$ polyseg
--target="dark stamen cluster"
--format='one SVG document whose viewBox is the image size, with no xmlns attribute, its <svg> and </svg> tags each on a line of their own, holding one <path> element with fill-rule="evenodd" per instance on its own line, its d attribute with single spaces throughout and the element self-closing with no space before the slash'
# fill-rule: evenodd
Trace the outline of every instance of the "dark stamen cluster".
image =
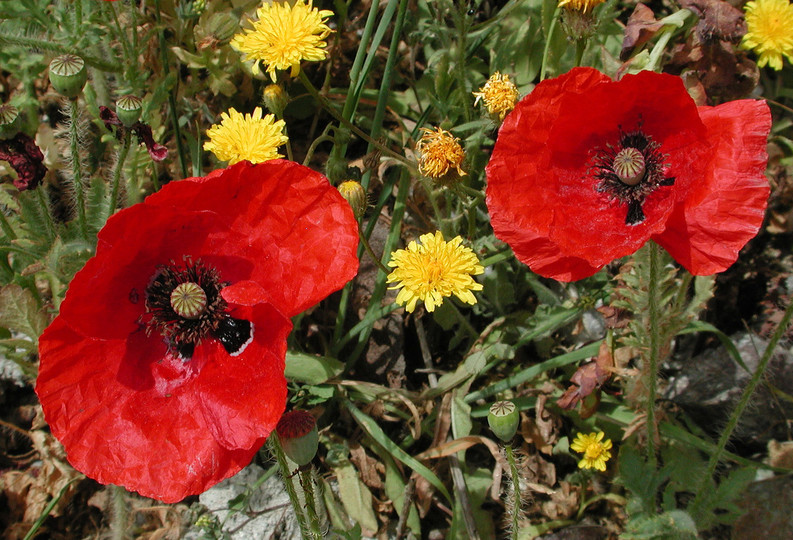
<svg viewBox="0 0 793 540">
<path fill-rule="evenodd" d="M 185 358 L 190 358 L 195 347 L 209 334 L 216 332 L 226 316 L 227 305 L 219 293 L 227 283 L 221 282 L 217 270 L 204 264 L 198 259 L 194 264 L 189 257 L 185 257 L 183 266 L 179 266 L 172 260 L 169 265 L 159 266 L 146 289 L 146 313 L 144 322 L 148 336 L 156 330 L 164 336 L 172 348 Z M 197 283 L 206 294 L 206 307 L 198 317 L 190 319 L 181 316 L 175 312 L 171 304 L 171 293 L 179 284 L 188 282 Z"/>
<path fill-rule="evenodd" d="M 640 129 L 625 134 L 620 127 L 620 139 L 616 146 L 609 144 L 605 149 L 597 150 L 587 173 L 600 181 L 597 187 L 597 191 L 607 193 L 611 199 L 615 199 L 628 206 L 625 224 L 632 225 L 642 222 L 645 218 L 642 206 L 648 195 L 661 186 L 670 186 L 674 184 L 675 177 L 666 177 L 664 173 L 665 157 L 659 150 L 660 145 L 654 141 Z M 623 182 L 615 171 L 614 161 L 619 152 L 627 148 L 633 148 L 639 151 L 644 159 L 645 174 L 636 185 L 629 185 Z"/>
</svg>

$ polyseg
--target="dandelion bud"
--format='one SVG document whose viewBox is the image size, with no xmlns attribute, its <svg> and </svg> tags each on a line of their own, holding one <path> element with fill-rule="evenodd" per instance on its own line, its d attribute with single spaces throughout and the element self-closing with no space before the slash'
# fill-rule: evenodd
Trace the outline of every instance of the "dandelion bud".
<svg viewBox="0 0 793 540">
<path fill-rule="evenodd" d="M 56 57 L 52 60 L 49 66 L 49 79 L 54 89 L 62 95 L 69 98 L 75 98 L 80 94 L 87 80 L 87 72 L 84 60 L 78 56 L 71 54 L 67 54 Z"/>
<path fill-rule="evenodd" d="M 136 96 L 132 95 L 126 95 L 119 98 L 116 102 L 116 114 L 120 121 L 128 128 L 132 127 L 140 118 L 142 110 L 142 100 Z"/>
<path fill-rule="evenodd" d="M 282 87 L 276 84 L 269 84 L 263 91 L 263 101 L 266 108 L 278 118 L 282 118 L 287 102 L 287 96 Z"/>
<path fill-rule="evenodd" d="M 491 429 L 498 438 L 505 442 L 510 442 L 516 433 L 520 418 L 520 414 L 513 402 L 509 401 L 498 401 L 491 406 L 488 415 L 488 422 Z"/>
<path fill-rule="evenodd" d="M 300 410 L 296 410 L 285 413 L 278 422 L 276 429 L 280 443 L 285 454 L 300 467 L 304 466 L 311 462 L 318 449 L 318 433 L 315 419 L 310 413 Z"/>
<path fill-rule="evenodd" d="M 0 139 L 8 139 L 14 137 L 20 130 L 20 121 L 18 109 L 11 105 L 5 104 L 0 106 Z"/>
<path fill-rule="evenodd" d="M 359 220 L 364 216 L 367 206 L 367 198 L 366 191 L 360 183 L 352 180 L 348 180 L 339 185 L 338 189 L 342 196 L 350 205 L 357 220 Z"/>
</svg>

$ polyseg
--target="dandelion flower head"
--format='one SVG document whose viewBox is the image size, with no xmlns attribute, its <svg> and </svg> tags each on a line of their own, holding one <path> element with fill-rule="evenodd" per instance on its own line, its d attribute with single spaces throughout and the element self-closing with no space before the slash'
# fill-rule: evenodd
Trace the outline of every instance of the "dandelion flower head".
<svg viewBox="0 0 793 540">
<path fill-rule="evenodd" d="M 391 289 L 400 289 L 396 299 L 396 304 L 405 305 L 408 312 L 414 312 L 417 301 L 422 300 L 430 313 L 443 303 L 443 298 L 453 294 L 466 303 L 474 305 L 477 301 L 472 291 L 482 290 L 482 285 L 474 281 L 471 276 L 481 274 L 485 271 L 470 248 L 461 245 L 462 239 L 458 236 L 446 243 L 440 230 L 420 236 L 419 243 L 411 240 L 406 249 L 400 249 L 392 253 L 388 266 L 396 269 L 387 276 L 387 283 L 397 283 Z"/>
<path fill-rule="evenodd" d="M 325 23 L 325 19 L 333 15 L 331 10 L 319 10 L 313 7 L 312 1 L 297 0 L 292 7 L 288 2 L 265 2 L 257 11 L 258 20 L 252 22 L 254 29 L 246 29 L 231 40 L 231 46 L 245 55 L 243 60 L 254 60 L 253 71 L 259 73 L 259 62 L 265 63 L 267 71 L 275 83 L 277 69 L 284 70 L 290 67 L 292 78 L 298 75 L 301 61 L 321 61 L 326 59 L 328 55 L 325 39 L 332 31 Z"/>
<path fill-rule="evenodd" d="M 593 8 L 600 4 L 606 0 L 561 0 L 558 2 L 558 6 L 569 10 L 576 11 L 584 13 L 590 12 Z"/>
<path fill-rule="evenodd" d="M 275 121 L 274 115 L 268 114 L 263 117 L 261 107 L 256 107 L 253 113 L 243 115 L 232 108 L 226 113 L 221 114 L 222 122 L 218 125 L 214 125 L 206 131 L 210 141 L 204 142 L 204 149 L 213 152 L 220 161 L 228 161 L 231 166 L 244 159 L 255 164 L 283 157 L 276 149 L 288 141 L 288 137 L 283 134 L 284 120 Z"/>
<path fill-rule="evenodd" d="M 747 3 L 745 7 L 745 15 L 747 27 L 747 32 L 743 38 L 742 44 L 745 48 L 754 49 L 759 56 L 758 67 L 768 65 L 775 70 L 781 70 L 783 66 L 782 56 L 786 56 L 788 60 L 793 61 L 793 5 L 786 0 L 756 0 Z"/>
<path fill-rule="evenodd" d="M 501 120 L 514 108 L 519 96 L 518 90 L 515 84 L 511 82 L 508 75 L 502 75 L 497 70 L 488 80 L 483 87 L 472 94 L 476 97 L 475 104 L 481 99 L 487 109 L 489 114 L 496 116 Z"/>
<path fill-rule="evenodd" d="M 420 155 L 419 164 L 419 172 L 426 176 L 437 179 L 444 177 L 453 169 L 461 176 L 467 174 L 460 167 L 465 158 L 465 154 L 457 139 L 449 132 L 439 127 L 434 131 L 427 128 L 422 128 L 424 133 L 418 142 L 416 148 Z"/>
<path fill-rule="evenodd" d="M 611 457 L 612 442 L 608 439 L 604 440 L 604 432 L 593 433 L 586 435 L 578 433 L 570 448 L 576 452 L 585 454 L 578 464 L 578 468 L 594 468 L 600 471 L 606 471 L 606 463 Z"/>
</svg>

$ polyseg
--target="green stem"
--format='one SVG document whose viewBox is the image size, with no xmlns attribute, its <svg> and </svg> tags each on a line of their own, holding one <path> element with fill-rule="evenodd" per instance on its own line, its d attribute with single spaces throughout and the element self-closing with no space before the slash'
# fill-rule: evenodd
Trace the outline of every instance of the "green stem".
<svg viewBox="0 0 793 540">
<path fill-rule="evenodd" d="M 124 540 L 127 528 L 127 504 L 125 499 L 126 491 L 122 486 L 112 485 L 112 506 L 111 529 L 111 540 Z"/>
<path fill-rule="evenodd" d="M 0 32 L 0 44 L 10 44 L 35 49 L 41 49 L 56 52 L 60 54 L 74 54 L 80 56 L 85 62 L 88 65 L 104 71 L 113 72 L 121 72 L 121 65 L 114 63 L 110 63 L 98 58 L 85 54 L 85 51 L 75 47 L 65 46 L 61 44 L 39 39 L 8 35 Z"/>
<path fill-rule="evenodd" d="M 651 240 L 648 245 L 649 256 L 648 314 L 649 348 L 644 376 L 647 395 L 646 413 L 647 443 L 646 451 L 647 457 L 647 462 L 654 467 L 656 466 L 656 453 L 655 442 L 656 432 L 655 407 L 657 387 L 656 386 L 661 344 L 661 331 L 660 294 L 659 285 L 661 268 L 660 267 L 660 247 Z"/>
<path fill-rule="evenodd" d="M 292 504 L 301 533 L 304 538 L 310 538 L 309 531 L 305 516 L 302 510 L 300 501 L 291 478 L 293 473 L 289 468 L 285 455 L 278 439 L 277 433 L 273 432 L 268 439 L 271 451 L 275 455 L 284 483 L 287 493 Z"/>
<path fill-rule="evenodd" d="M 373 139 L 368 135 L 342 116 L 330 103 L 325 97 L 320 94 L 305 74 L 301 69 L 299 76 L 300 79 L 306 89 L 330 115 L 358 136 L 380 150 L 384 154 L 386 154 L 409 168 L 411 171 L 415 171 L 416 166 L 406 158 Z"/>
<path fill-rule="evenodd" d="M 540 81 L 544 80 L 547 70 L 547 65 L 549 54 L 551 41 L 552 41 L 555 30 L 558 24 L 561 8 L 557 8 L 553 15 L 551 24 L 549 28 L 543 53 L 540 74 Z"/>
<path fill-rule="evenodd" d="M 764 352 L 753 375 L 742 393 L 737 405 L 732 412 L 716 446 L 715 452 L 711 455 L 708 465 L 706 475 L 699 480 L 695 490 L 696 496 L 690 507 L 692 517 L 697 520 L 705 491 L 711 489 L 706 484 L 713 479 L 718 465 L 726 452 L 726 447 L 757 386 L 763 379 L 766 370 L 770 361 L 773 357 L 778 343 L 787 329 L 793 315 L 793 301 L 787 308 Z"/>
<path fill-rule="evenodd" d="M 513 485 L 514 498 L 513 499 L 513 506 L 511 510 L 511 540 L 518 540 L 519 526 L 519 519 L 521 508 L 521 498 L 519 474 L 517 468 L 512 446 L 511 444 L 506 444 L 505 447 L 507 458 L 510 468 Z"/>
<path fill-rule="evenodd" d="M 50 240 L 55 238 L 55 228 L 52 219 L 50 208 L 44 194 L 44 186 L 40 186 L 39 188 L 35 189 L 37 197 L 42 213 L 43 218 L 45 222 L 47 236 Z"/>
<path fill-rule="evenodd" d="M 75 28 L 79 30 L 82 26 L 82 0 L 74 0 L 73 4 L 75 12 Z"/>
<path fill-rule="evenodd" d="M 118 197 L 120 184 L 123 168 L 130 146 L 130 135 L 129 131 L 125 129 L 121 144 L 121 148 L 119 154 L 118 159 L 113 172 L 113 179 L 108 218 L 112 216 L 116 209 L 118 204 Z"/>
<path fill-rule="evenodd" d="M 467 65 L 466 58 L 467 26 L 468 18 L 467 13 L 468 7 L 468 3 L 464 2 L 457 2 L 457 12 L 454 18 L 457 32 L 455 72 L 457 76 L 461 95 L 461 101 L 464 105 L 463 109 L 466 122 L 471 122 L 474 116 L 473 104 L 470 91 L 467 87 Z"/>
<path fill-rule="evenodd" d="M 88 238 L 84 198 L 81 165 L 81 159 L 79 151 L 79 115 L 78 102 L 77 98 L 69 99 L 69 110 L 70 146 L 73 177 L 73 188 L 75 193 L 78 224 L 83 237 L 87 242 Z"/>
<path fill-rule="evenodd" d="M 300 481 L 303 489 L 306 505 L 305 505 L 308 522 L 310 529 L 310 537 L 314 540 L 321 540 L 323 537 L 316 508 L 313 480 L 311 476 L 312 465 L 309 466 L 300 470 Z"/>
<path fill-rule="evenodd" d="M 168 92 L 168 98 L 169 108 L 180 165 L 181 171 L 184 178 L 188 176 L 187 160 L 178 119 L 178 113 L 175 95 L 175 89 L 171 88 Z M 168 58 L 167 51 L 168 49 L 164 34 L 160 13 L 161 13 L 159 0 L 154 0 L 157 25 L 159 29 L 158 32 L 159 46 L 162 68 L 164 77 L 168 76 Z"/>
<path fill-rule="evenodd" d="M 582 64 L 582 61 L 585 50 L 586 50 L 587 40 L 585 37 L 580 39 L 576 40 L 576 47 L 575 66 L 579 68 Z"/>
<path fill-rule="evenodd" d="M 364 247 L 366 251 L 372 259 L 377 265 L 381 271 L 387 275 L 391 272 L 382 261 L 377 257 L 372 248 L 361 227 L 360 222 L 358 225 L 358 230 L 359 238 Z"/>
</svg>

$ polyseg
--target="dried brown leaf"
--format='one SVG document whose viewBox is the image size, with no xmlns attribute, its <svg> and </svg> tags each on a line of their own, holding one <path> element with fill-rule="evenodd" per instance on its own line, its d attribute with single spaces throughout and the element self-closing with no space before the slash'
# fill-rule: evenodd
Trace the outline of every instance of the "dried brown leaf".
<svg viewBox="0 0 793 540">
<path fill-rule="evenodd" d="M 625 61 L 628 59 L 648 41 L 653 38 L 658 31 L 662 29 L 664 25 L 656 19 L 651 9 L 639 2 L 636 6 L 627 23 L 620 56 L 620 60 Z"/>
</svg>

